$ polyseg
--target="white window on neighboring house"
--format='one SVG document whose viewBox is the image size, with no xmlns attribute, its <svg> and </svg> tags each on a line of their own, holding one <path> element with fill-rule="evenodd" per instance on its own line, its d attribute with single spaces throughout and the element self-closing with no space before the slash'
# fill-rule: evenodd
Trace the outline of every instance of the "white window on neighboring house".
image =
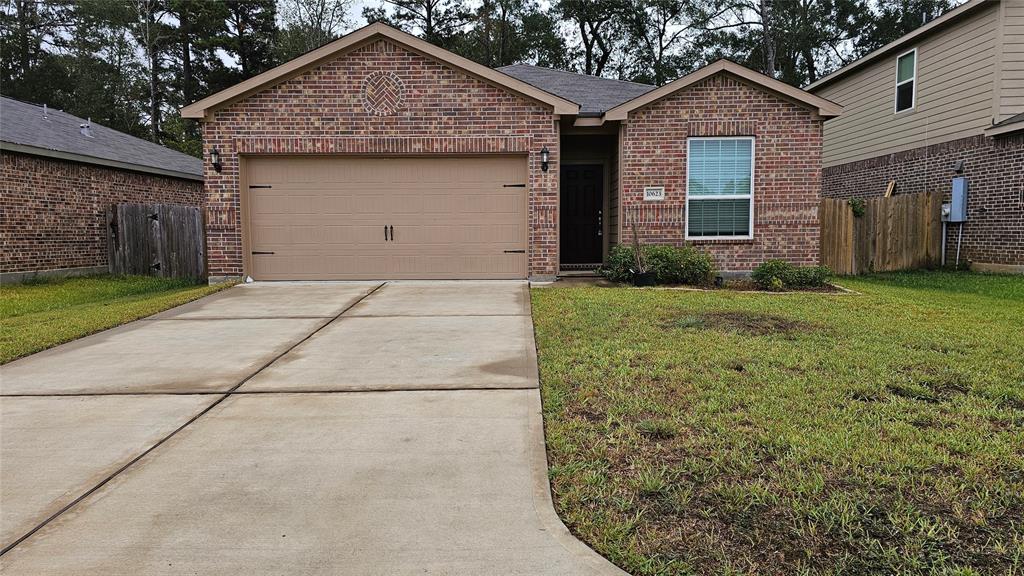
<svg viewBox="0 0 1024 576">
<path fill-rule="evenodd" d="M 897 73 L 895 91 L 895 112 L 897 113 L 914 108 L 916 96 L 916 48 L 897 57 Z"/>
<path fill-rule="evenodd" d="M 753 239 L 753 213 L 754 137 L 726 137 L 714 138 L 694 137 L 688 139 L 687 167 L 686 220 L 686 239 Z"/>
</svg>

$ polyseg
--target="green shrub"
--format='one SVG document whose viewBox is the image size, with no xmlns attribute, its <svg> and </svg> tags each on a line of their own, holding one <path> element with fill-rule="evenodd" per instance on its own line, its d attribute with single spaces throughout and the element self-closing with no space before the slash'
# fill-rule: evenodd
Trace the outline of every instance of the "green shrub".
<svg viewBox="0 0 1024 576">
<path fill-rule="evenodd" d="M 752 279 L 759 287 L 763 289 L 776 291 L 789 288 L 804 288 L 819 287 L 826 284 L 829 272 L 828 268 L 823 266 L 816 266 L 800 267 L 781 260 L 774 259 L 766 261 L 755 268 L 751 275 Z"/>
<path fill-rule="evenodd" d="M 766 261 L 759 265 L 752 271 L 751 276 L 752 280 L 761 288 L 771 290 L 782 289 L 785 285 L 785 280 L 792 272 L 794 266 L 782 260 L 773 259 Z"/>
<path fill-rule="evenodd" d="M 795 267 L 792 271 L 788 279 L 783 279 L 785 283 L 792 287 L 802 288 L 805 287 L 817 287 L 824 286 L 827 282 L 830 271 L 826 266 L 808 266 L 806 267 Z"/>
<path fill-rule="evenodd" d="M 715 271 L 712 256 L 689 247 L 680 247 L 647 245 L 642 247 L 649 270 L 655 274 L 656 281 L 660 284 L 677 284 L 700 285 L 709 284 L 713 279 Z M 632 280 L 634 270 L 636 266 L 633 248 L 625 245 L 618 245 L 612 248 L 606 263 L 599 271 L 604 277 L 617 282 L 627 282 Z"/>
<path fill-rule="evenodd" d="M 635 267 L 634 251 L 631 247 L 623 245 L 616 245 L 611 248 L 606 263 L 597 271 L 602 275 L 612 281 L 619 282 L 628 282 L 632 280 L 633 275 L 632 271 Z"/>
</svg>

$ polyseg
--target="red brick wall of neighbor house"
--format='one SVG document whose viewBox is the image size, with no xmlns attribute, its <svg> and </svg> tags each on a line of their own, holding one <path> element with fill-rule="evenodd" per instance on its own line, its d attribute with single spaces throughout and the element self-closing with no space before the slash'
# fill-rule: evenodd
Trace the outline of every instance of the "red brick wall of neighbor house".
<svg viewBox="0 0 1024 576">
<path fill-rule="evenodd" d="M 2 248 L 0 259 L 0 272 L 30 272 L 69 268 L 106 266 L 108 262 L 105 213 L 108 206 L 115 203 L 162 203 L 198 206 L 202 203 L 203 183 L 198 181 L 151 175 L 3 151 L 0 166 L 0 195 L 3 199 L 0 214 L 0 241 Z"/>
<path fill-rule="evenodd" d="M 643 242 L 680 245 L 684 243 L 687 138 L 691 136 L 754 136 L 754 238 L 749 240 L 690 241 L 693 245 L 712 254 L 719 269 L 726 271 L 748 271 L 767 259 L 779 258 L 801 265 L 816 265 L 819 261 L 819 223 L 817 213 L 820 200 L 821 170 L 822 120 L 815 112 L 723 74 L 719 74 L 660 101 L 629 114 L 623 139 L 621 186 L 623 213 L 621 243 L 632 241 L 631 221 L 638 219 L 638 231 Z M 665 186 L 666 200 L 657 202 L 643 202 L 643 189 L 647 186 Z"/>
<path fill-rule="evenodd" d="M 310 71 L 221 109 L 204 126 L 205 154 L 218 147 L 224 169 L 218 174 L 206 162 L 207 235 L 210 276 L 240 276 L 243 272 L 239 178 L 239 154 L 369 154 L 374 155 L 507 153 L 529 155 L 529 275 L 555 275 L 557 263 L 558 128 L 550 107 L 511 93 L 385 40 L 377 40 L 327 62 Z M 369 73 L 391 71 L 401 79 L 405 93 L 404 107 L 395 115 L 378 116 L 366 111 L 361 100 L 363 80 Z M 538 151 L 547 146 L 552 167 L 547 173 L 541 171 Z"/>
<path fill-rule="evenodd" d="M 992 264 L 1024 265 L 1024 135 L 996 139 L 983 136 L 976 136 L 826 168 L 823 172 L 823 196 L 842 198 L 866 197 L 882 195 L 889 181 L 896 180 L 896 194 L 941 191 L 948 202 L 954 163 L 959 159 L 964 159 L 964 174 L 968 179 L 968 221 L 964 224 L 961 251 L 961 260 Z M 947 262 L 954 262 L 959 224 L 951 224 L 947 231 Z"/>
</svg>

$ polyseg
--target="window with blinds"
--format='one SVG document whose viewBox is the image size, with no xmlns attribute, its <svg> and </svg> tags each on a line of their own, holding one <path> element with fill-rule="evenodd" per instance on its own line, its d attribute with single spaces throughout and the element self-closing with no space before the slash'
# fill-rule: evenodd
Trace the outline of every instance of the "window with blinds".
<svg viewBox="0 0 1024 576">
<path fill-rule="evenodd" d="M 753 151 L 754 139 L 750 137 L 731 137 L 727 138 L 689 138 L 688 143 L 686 237 L 692 239 L 725 238 L 752 238 L 753 214 Z"/>
</svg>

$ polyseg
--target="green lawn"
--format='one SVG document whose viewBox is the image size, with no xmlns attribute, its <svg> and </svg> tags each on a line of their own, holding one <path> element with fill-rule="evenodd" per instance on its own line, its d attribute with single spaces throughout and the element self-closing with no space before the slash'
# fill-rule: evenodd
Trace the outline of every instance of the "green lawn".
<svg viewBox="0 0 1024 576">
<path fill-rule="evenodd" d="M 196 299 L 219 290 L 228 285 L 211 286 L 194 284 L 188 281 L 147 277 L 126 277 L 118 278 L 97 276 L 33 282 L 0 286 L 0 364 L 102 330 L 128 322 Z"/>
<path fill-rule="evenodd" d="M 551 478 L 558 512 L 575 534 L 617 564 L 636 574 L 1024 574 L 1024 278 L 921 271 L 844 280 L 840 283 L 861 294 L 773 294 L 582 287 L 533 289 L 532 295 L 539 351 Z"/>
</svg>

